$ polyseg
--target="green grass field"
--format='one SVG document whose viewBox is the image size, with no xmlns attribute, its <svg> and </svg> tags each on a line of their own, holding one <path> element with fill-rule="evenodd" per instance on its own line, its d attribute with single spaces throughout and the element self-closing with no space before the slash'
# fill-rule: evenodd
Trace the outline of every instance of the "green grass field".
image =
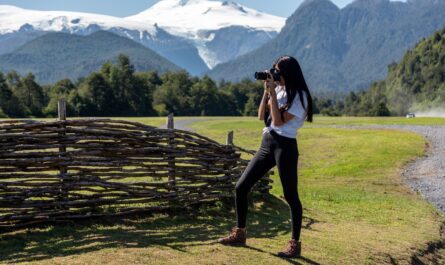
<svg viewBox="0 0 445 265">
<path fill-rule="evenodd" d="M 423 117 L 412 118 L 398 117 L 334 117 L 316 116 L 314 125 L 390 125 L 394 124 L 401 125 L 419 125 L 440 126 L 445 125 L 445 118 Z"/>
<path fill-rule="evenodd" d="M 304 217 L 302 234 L 303 258 L 292 261 L 279 258 L 274 254 L 283 248 L 290 237 L 289 209 L 282 196 L 282 190 L 276 168 L 274 169 L 272 194 L 265 199 L 253 198 L 248 217 L 248 246 L 239 248 L 219 245 L 214 243 L 217 238 L 226 234 L 235 223 L 234 209 L 217 205 L 194 212 L 168 215 L 160 214 L 150 217 L 126 217 L 119 221 L 111 220 L 72 222 L 67 225 L 52 225 L 45 228 L 24 230 L 0 235 L 0 262 L 7 263 L 55 264 L 281 264 L 389 264 L 395 261 L 399 264 L 410 263 L 412 255 L 418 250 L 426 249 L 428 242 L 440 241 L 439 229 L 445 218 L 418 195 L 404 185 L 400 177 L 401 168 L 410 161 L 425 153 L 425 140 L 416 134 L 393 130 L 350 130 L 333 128 L 329 125 L 359 125 L 416 122 L 410 124 L 445 125 L 445 119 L 418 118 L 414 119 L 396 118 L 333 118 L 317 117 L 317 122 L 300 130 L 298 141 L 300 153 L 299 170 L 299 190 L 304 209 Z M 260 145 L 263 123 L 255 118 L 218 118 L 208 117 L 189 126 L 206 136 L 224 143 L 227 131 L 234 130 L 234 143 L 245 148 L 256 150 Z M 165 123 L 165 118 L 132 119 L 157 126 Z"/>
<path fill-rule="evenodd" d="M 396 125 L 417 125 L 440 126 L 445 125 L 445 118 L 423 117 L 412 118 L 398 117 L 331 117 L 315 115 L 314 122 L 313 124 L 306 124 L 306 127 L 318 126 L 335 125 Z M 160 126 L 166 124 L 166 117 L 116 117 L 111 119 L 128 120 L 138 122 L 153 126 Z M 179 116 L 174 118 L 177 120 L 181 120 L 193 118 L 200 120 L 225 120 L 227 119 L 233 121 L 248 121 L 254 119 L 254 117 L 223 117 L 219 116 L 215 117 L 203 117 L 199 116 L 195 117 L 189 117 Z M 36 119 L 38 120 L 45 120 L 50 121 L 55 120 L 55 118 Z M 101 118 L 109 118 L 107 117 L 98 117 Z"/>
<path fill-rule="evenodd" d="M 166 118 L 164 117 L 118 117 L 114 118 L 110 118 L 110 119 L 123 120 L 129 121 L 138 122 L 152 126 L 154 126 L 158 127 L 166 123 Z M 33 120 L 48 121 L 55 121 L 58 119 L 54 118 L 39 118 Z M 103 118 L 107 119 L 110 117 L 96 117 L 99 118 Z M 68 117 L 68 119 L 80 119 L 78 118 L 74 118 Z M 18 120 L 22 120 L 24 119 L 20 119 Z M 0 121 L 2 120 L 1 118 Z M 7 119 L 2 119 L 5 120 Z"/>
</svg>

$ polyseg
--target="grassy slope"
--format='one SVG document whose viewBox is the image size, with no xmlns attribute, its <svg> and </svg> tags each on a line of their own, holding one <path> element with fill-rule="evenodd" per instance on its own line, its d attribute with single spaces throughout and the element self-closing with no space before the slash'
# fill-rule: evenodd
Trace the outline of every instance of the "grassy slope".
<svg viewBox="0 0 445 265">
<path fill-rule="evenodd" d="M 323 264 L 359 264 L 390 263 L 390 258 L 405 262 L 409 260 L 414 249 L 425 249 L 427 241 L 439 240 L 438 229 L 443 218 L 427 203 L 401 183 L 399 171 L 403 164 L 418 156 L 423 154 L 425 142 L 419 135 L 391 130 L 350 130 L 309 126 L 300 132 L 299 139 L 300 156 L 299 189 L 304 208 L 304 227 L 302 234 L 304 258 L 297 261 L 306 264 L 316 262 Z M 211 243 L 218 237 L 225 234 L 234 223 L 234 209 L 209 208 L 198 214 L 182 214 L 178 216 L 158 215 L 154 217 L 126 218 L 122 221 L 97 224 L 93 221 L 65 226 L 50 226 L 46 229 L 22 231 L 0 236 L 0 262 L 30 261 L 37 264 L 78 263 L 101 264 L 105 262 L 113 264 L 172 264 L 287 264 L 288 262 L 272 255 L 282 249 L 290 236 L 289 210 L 283 199 L 278 175 L 275 171 L 272 195 L 263 202 L 256 198 L 254 207 L 250 208 L 248 218 L 249 248 L 226 247 Z M 252 149 L 257 149 L 260 142 L 262 123 L 253 118 L 213 119 L 193 125 L 198 131 L 223 143 L 227 131 L 235 130 L 235 144 Z M 324 124 L 341 123 L 342 119 L 320 118 L 319 122 Z M 363 119 L 348 119 L 348 124 L 374 122 Z M 141 120 L 150 124 L 163 124 L 166 119 L 158 119 L 154 121 Z"/>
</svg>

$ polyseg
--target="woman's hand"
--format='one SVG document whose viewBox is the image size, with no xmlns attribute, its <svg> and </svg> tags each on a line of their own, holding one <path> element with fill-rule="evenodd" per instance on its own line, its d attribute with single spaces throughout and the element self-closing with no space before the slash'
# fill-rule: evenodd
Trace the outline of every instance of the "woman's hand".
<svg viewBox="0 0 445 265">
<path fill-rule="evenodd" d="M 267 80 L 265 82 L 265 86 L 266 86 L 270 89 L 270 93 L 275 93 L 275 88 L 279 85 L 277 84 L 279 83 L 274 81 L 272 76 L 270 74 L 267 76 Z"/>
<path fill-rule="evenodd" d="M 271 75 L 269 73 L 268 75 L 268 79 L 264 81 L 265 90 L 271 95 L 275 94 L 275 88 L 276 88 L 278 84 L 273 80 Z"/>
<path fill-rule="evenodd" d="M 274 90 L 277 86 L 276 82 L 272 81 L 266 81 L 266 86 L 270 89 Z"/>
<path fill-rule="evenodd" d="M 269 87 L 270 89 L 269 94 L 271 97 L 275 97 L 276 99 L 276 93 L 275 89 L 277 86 L 273 81 Z"/>
</svg>

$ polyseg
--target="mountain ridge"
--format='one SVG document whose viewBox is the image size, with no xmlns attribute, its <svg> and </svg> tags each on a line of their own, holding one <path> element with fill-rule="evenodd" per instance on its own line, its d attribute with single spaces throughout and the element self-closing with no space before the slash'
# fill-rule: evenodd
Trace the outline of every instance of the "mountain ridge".
<svg viewBox="0 0 445 265">
<path fill-rule="evenodd" d="M 418 4 L 418 1 L 400 2 L 385 0 L 358 0 L 340 9 L 329 0 L 310 0 L 305 2 L 287 19 L 286 24 L 274 40 L 232 61 L 218 65 L 207 73 L 211 77 L 217 80 L 223 79 L 231 81 L 238 81 L 244 78 L 252 78 L 254 72 L 260 69 L 268 69 L 273 61 L 278 57 L 284 54 L 296 57 L 299 61 L 309 85 L 317 92 L 343 92 L 367 88 L 372 82 L 383 78 L 386 73 L 387 65 L 400 59 L 406 50 L 410 48 L 423 37 L 427 36 L 445 25 L 445 1 Z M 371 2 L 379 3 L 368 8 L 362 4 Z"/>
<path fill-rule="evenodd" d="M 135 15 L 123 18 L 90 13 L 62 11 L 41 11 L 24 9 L 9 5 L 0 5 L 0 54 L 10 52 L 32 39 L 50 31 L 55 31 L 81 35 L 86 35 L 99 30 L 106 30 L 136 41 L 153 50 L 195 75 L 199 75 L 216 65 L 252 50 L 271 40 L 278 32 L 284 24 L 285 18 L 269 15 L 243 6 L 232 1 L 214 1 L 202 0 L 196 1 L 164 0 Z M 174 12 L 178 14 L 169 16 L 182 18 L 175 29 L 170 25 L 165 26 L 162 19 L 166 12 Z M 228 55 L 224 43 L 234 38 L 238 39 L 239 47 Z M 177 4 L 163 10 L 164 14 L 155 19 L 154 14 L 158 14 L 157 6 L 170 3 Z M 197 8 L 192 15 L 185 19 L 189 11 L 190 6 Z M 177 30 L 184 29 L 186 24 L 191 27 L 184 31 Z M 205 9 L 200 13 L 195 12 Z M 202 14 L 205 10 L 207 14 Z"/>
<path fill-rule="evenodd" d="M 67 78 L 74 80 L 80 77 L 88 75 L 91 71 L 96 71 L 100 68 L 102 64 L 108 61 L 116 61 L 119 54 L 124 54 L 129 56 L 134 65 L 136 70 L 143 71 L 153 70 L 158 72 L 173 71 L 178 71 L 180 68 L 153 51 L 139 44 L 128 39 L 106 31 L 98 31 L 86 36 L 81 36 L 59 32 L 52 32 L 39 37 L 23 45 L 11 53 L 0 55 L 0 71 L 7 72 L 14 70 L 22 74 L 31 72 L 36 76 L 36 80 L 44 84 L 53 83 L 62 79 Z"/>
</svg>

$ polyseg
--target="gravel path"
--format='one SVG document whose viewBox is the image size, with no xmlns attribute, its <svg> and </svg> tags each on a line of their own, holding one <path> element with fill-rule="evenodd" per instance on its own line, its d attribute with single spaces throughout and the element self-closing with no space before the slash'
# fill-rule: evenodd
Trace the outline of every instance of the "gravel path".
<svg viewBox="0 0 445 265">
<path fill-rule="evenodd" d="M 418 191 L 429 201 L 434 205 L 443 213 L 445 213 L 445 127 L 443 126 L 438 127 L 428 126 L 395 126 L 393 127 L 415 132 L 424 136 L 430 143 L 430 147 L 425 157 L 420 157 L 414 162 L 409 164 L 402 175 L 410 187 L 414 190 Z"/>
<path fill-rule="evenodd" d="M 193 131 L 193 129 L 189 128 L 188 125 L 195 122 L 200 121 L 204 121 L 211 120 L 211 118 L 205 117 L 192 117 L 194 118 L 178 119 L 174 119 L 174 128 L 182 130 Z M 165 123 L 164 125 L 160 126 L 160 128 L 164 128 L 165 129 L 167 125 Z"/>
<path fill-rule="evenodd" d="M 423 136 L 429 141 L 430 145 L 429 149 L 425 157 L 421 157 L 407 165 L 402 175 L 403 179 L 410 188 L 419 192 L 440 211 L 445 214 L 445 126 L 427 126 L 405 125 L 376 125 L 374 126 L 332 126 L 337 128 L 360 129 L 392 129 L 405 130 L 417 133 Z M 192 130 L 187 126 L 193 122 L 210 120 L 213 118 L 204 117 L 198 118 L 192 118 L 179 120 L 175 120 L 175 128 L 186 130 Z M 161 127 L 165 128 L 165 125 Z"/>
</svg>

